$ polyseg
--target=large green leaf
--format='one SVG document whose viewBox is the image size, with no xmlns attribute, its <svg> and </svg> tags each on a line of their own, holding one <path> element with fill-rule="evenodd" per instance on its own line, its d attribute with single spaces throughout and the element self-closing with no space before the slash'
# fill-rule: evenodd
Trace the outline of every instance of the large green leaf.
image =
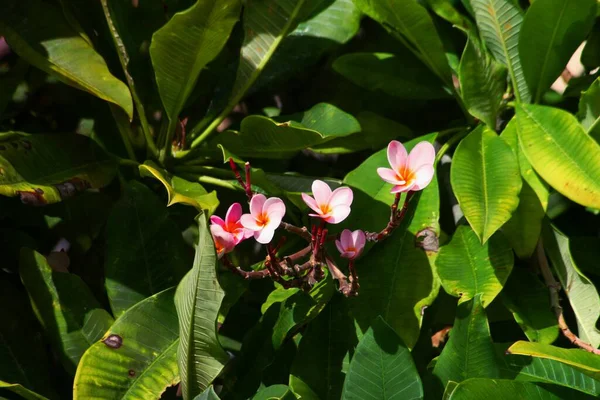
<svg viewBox="0 0 600 400">
<path fill-rule="evenodd" d="M 306 2 L 305 0 L 248 0 L 245 5 L 243 20 L 243 27 L 245 35 L 241 50 L 241 57 L 229 103 L 228 109 L 238 103 L 244 95 L 253 84 L 261 73 L 282 41 L 296 25 L 301 11 Z"/>
<path fill-rule="evenodd" d="M 119 317 L 104 336 L 102 341 L 95 344 L 85 352 L 78 367 L 73 388 L 73 399 L 105 398 L 110 399 L 128 399 L 159 398 L 166 388 L 179 383 L 179 374 L 177 362 L 177 349 L 179 338 L 177 315 L 173 301 L 175 290 L 172 288 L 143 300 L 132 307 Z"/>
<path fill-rule="evenodd" d="M 532 3 L 525 16 L 521 30 L 519 34 L 518 48 L 524 76 L 535 102 L 539 102 L 545 92 L 562 72 L 575 50 L 587 36 L 593 25 L 596 13 L 596 0 L 540 0 Z"/>
<path fill-rule="evenodd" d="M 505 362 L 500 366 L 503 377 L 510 378 L 519 381 L 526 381 L 553 384 L 564 386 L 579 391 L 592 395 L 600 396 L 600 381 L 589 376 L 572 366 L 549 358 L 544 358 L 524 356 L 520 355 L 504 354 L 507 347 L 503 346 L 501 359 Z"/>
<path fill-rule="evenodd" d="M 12 49 L 34 66 L 56 77 L 65 83 L 77 88 L 88 92 L 102 99 L 120 106 L 128 115 L 131 120 L 133 113 L 133 105 L 131 95 L 126 85 L 111 74 L 104 60 L 78 32 L 72 28 L 59 8 L 48 2 L 40 0 L 6 0 L 0 19 L 0 34 L 5 36 Z"/>
<path fill-rule="evenodd" d="M 296 400 L 296 397 L 288 386 L 280 384 L 272 385 L 273 386 L 266 387 L 258 391 L 250 400 Z"/>
<path fill-rule="evenodd" d="M 594 81 L 594 82 L 586 91 L 582 92 L 579 104 L 578 117 L 583 127 L 596 141 L 600 143 L 600 77 Z"/>
<path fill-rule="evenodd" d="M 500 374 L 497 358 L 491 339 L 486 313 L 481 302 L 481 296 L 476 296 L 475 298 L 458 306 L 456 317 L 449 339 L 437 361 L 432 373 L 439 379 L 444 387 L 450 381 L 461 382 L 469 378 L 497 378 Z"/>
<path fill-rule="evenodd" d="M 0 368 L 0 398 L 4 393 L 3 387 L 27 398 L 26 391 L 31 390 L 52 398 L 58 398 L 53 390 L 51 377 L 46 356 L 45 345 L 41 340 L 42 336 L 28 303 L 27 296 L 17 289 L 16 281 L 5 280 L 5 277 L 0 277 L 0 302 L 4 305 L 0 309 L 0 320 L 4 322 L 0 324 Z"/>
<path fill-rule="evenodd" d="M 175 298 L 175 303 L 179 320 L 180 343 L 178 351 L 178 362 L 184 398 L 193 398 L 207 388 L 218 375 L 229 358 L 219 343 L 216 332 L 218 315 L 224 293 L 217 279 L 217 259 L 213 241 L 208 229 L 205 215 L 201 214 L 198 218 L 199 230 L 199 236 L 193 268 L 182 280 L 178 286 Z"/>
<path fill-rule="evenodd" d="M 191 182 L 170 173 L 159 167 L 151 161 L 147 161 L 139 167 L 140 175 L 154 178 L 160 181 L 168 192 L 167 207 L 179 203 L 190 205 L 196 208 L 199 211 L 206 210 L 210 216 L 215 211 L 219 204 L 216 191 L 208 192 L 197 182 Z"/>
<path fill-rule="evenodd" d="M 32 304 L 40 321 L 67 371 L 74 374 L 81 357 L 90 346 L 102 337 L 113 321 L 112 317 L 100 305 L 84 282 L 77 275 L 53 271 L 44 256 L 31 249 L 22 248 L 20 258 L 20 274 L 23 282 L 28 291 Z"/>
<path fill-rule="evenodd" d="M 341 296 L 335 296 L 314 321 L 309 324 L 307 330 L 302 336 L 299 347 L 291 368 L 290 385 L 295 394 L 304 397 L 317 396 L 321 400 L 336 400 L 340 399 L 345 376 L 344 371 L 345 364 L 349 362 L 350 355 L 358 341 L 355 334 L 353 320 L 350 316 L 346 300 Z"/>
<path fill-rule="evenodd" d="M 0 395 L 2 395 L 2 389 L 5 389 L 17 394 L 24 399 L 29 400 L 46 400 L 47 398 L 28 389 L 20 384 L 16 384 L 5 382 L 0 380 Z"/>
<path fill-rule="evenodd" d="M 494 130 L 496 127 L 496 121 L 498 113 L 501 107 L 506 85 L 506 68 L 494 60 L 481 45 L 478 40 L 471 37 L 466 46 L 461 59 L 459 67 L 459 76 L 461 95 L 466 107 L 473 116 L 485 122 L 490 129 Z"/>
<path fill-rule="evenodd" d="M 537 277 L 527 270 L 520 268 L 516 268 L 511 272 L 511 276 L 503 289 L 501 296 L 502 300 L 505 305 L 512 313 L 516 321 L 519 325 L 530 341 L 549 344 L 556 340 L 559 332 L 556 318 L 551 309 L 548 293 L 548 289 Z"/>
<path fill-rule="evenodd" d="M 596 355 L 581 349 L 567 349 L 546 344 L 518 341 L 507 350 L 508 354 L 524 355 L 558 361 L 567 365 L 574 367 L 597 380 L 600 379 L 600 358 Z"/>
<path fill-rule="evenodd" d="M 115 175 L 117 166 L 115 161 L 108 156 L 98 145 L 88 138 L 81 135 L 71 134 L 42 134 L 30 135 L 14 132 L 0 134 L 0 194 L 7 196 L 19 196 L 25 204 L 41 205 L 58 202 L 88 188 L 99 188 L 108 184 Z"/>
<path fill-rule="evenodd" d="M 600 208 L 600 145 L 585 132 L 574 116 L 565 111 L 550 107 L 531 105 L 519 105 L 516 109 L 519 142 L 524 153 L 536 172 L 557 191 L 572 200 L 583 205 L 595 208 Z"/>
<path fill-rule="evenodd" d="M 470 300 L 480 293 L 482 305 L 486 308 L 500 292 L 507 280 L 512 270 L 514 261 L 512 251 L 506 240 L 501 233 L 492 236 L 486 244 L 482 245 L 471 228 L 465 225 L 461 225 L 456 230 L 449 243 L 441 248 L 436 263 L 437 273 L 446 292 L 459 298 L 459 303 Z"/>
<path fill-rule="evenodd" d="M 431 17 L 425 7 L 415 0 L 404 1 L 400 0 L 374 1 L 366 0 L 355 0 L 355 4 L 366 14 L 400 37 L 405 38 L 415 49 L 416 54 L 442 81 L 451 87 L 451 73 L 445 53 L 444 47 Z"/>
<path fill-rule="evenodd" d="M 446 400 L 479 400 L 484 398 L 491 399 L 508 399 L 531 400 L 546 400 L 581 399 L 590 398 L 577 392 L 570 390 L 527 382 L 518 382 L 509 380 L 475 378 L 459 383 Z"/>
<path fill-rule="evenodd" d="M 162 201 L 147 187 L 136 181 L 131 181 L 127 186 L 122 198 L 113 208 L 107 224 L 107 249 L 105 263 L 106 289 L 114 315 L 119 316 L 129 308 L 145 298 L 175 285 L 181 279 L 188 269 L 187 247 L 175 222 L 169 219 L 169 215 Z"/>
<path fill-rule="evenodd" d="M 350 363 L 345 383 L 343 388 L 342 399 L 364 399 L 368 397 L 385 400 L 396 398 L 405 399 L 422 399 L 424 395 L 422 384 L 410 352 L 397 334 L 382 318 L 378 317 L 360 341 Z"/>
<path fill-rule="evenodd" d="M 239 132 L 229 131 L 221 133 L 208 147 L 215 150 L 219 144 L 240 157 L 279 158 L 287 158 L 297 152 L 311 146 L 323 143 L 329 140 L 349 135 L 360 131 L 360 126 L 355 118 L 332 105 L 324 103 L 319 103 L 303 113 L 277 118 L 277 120 L 257 115 L 247 116 L 242 122 Z"/>
<path fill-rule="evenodd" d="M 195 397 L 194 400 L 220 400 L 220 398 L 216 393 L 213 386 L 212 385 L 206 389 L 200 394 Z"/>
<path fill-rule="evenodd" d="M 578 336 L 584 341 L 595 347 L 600 346 L 600 332 L 596 327 L 596 323 L 600 316 L 600 297 L 597 290 L 591 281 L 579 270 L 572 257 L 569 247 L 569 238 L 557 229 L 549 224 L 545 224 L 542 232 L 544 247 L 552 264 L 555 273 L 559 279 L 561 285 L 567 295 L 569 302 L 577 320 Z"/>
<path fill-rule="evenodd" d="M 509 145 L 513 151 L 517 156 L 519 166 L 523 180 L 530 186 L 537 195 L 540 203 L 545 211 L 548 205 L 549 193 L 549 185 L 536 173 L 531 164 L 525 155 L 522 146 L 520 146 L 518 134 L 518 123 L 517 118 L 512 118 L 506 126 L 501 136 Z"/>
<path fill-rule="evenodd" d="M 487 47 L 494 56 L 496 60 L 507 67 L 517 101 L 530 102 L 530 93 L 522 70 L 520 56 L 517 48 L 519 35 L 523 21 L 523 15 L 518 5 L 513 0 L 470 0 L 481 36 Z"/>
<path fill-rule="evenodd" d="M 164 108 L 169 118 L 169 132 L 173 132 L 178 122 L 178 116 L 193 89 L 200 74 L 207 64 L 217 56 L 225 44 L 235 24 L 239 18 L 241 7 L 241 0 L 198 0 L 195 5 L 185 11 L 175 14 L 166 25 L 154 33 L 150 47 L 150 53 L 156 77 L 156 81 Z"/>
<path fill-rule="evenodd" d="M 404 57 L 388 53 L 351 53 L 342 56 L 335 60 L 333 66 L 334 70 L 357 85 L 368 90 L 382 92 L 401 99 L 436 99 L 450 96 L 442 87 L 442 82 L 428 71 L 417 59 L 410 57 Z"/>
<path fill-rule="evenodd" d="M 518 196 L 522 185 L 517 157 L 508 145 L 489 128 L 480 126 L 463 139 L 456 149 L 451 167 L 451 184 L 463 212 L 479 239 L 484 243 L 505 223 L 509 220 L 513 212 L 517 208 L 519 200 Z"/>
<path fill-rule="evenodd" d="M 437 295 L 439 288 L 439 283 L 432 270 L 436 255 L 439 232 L 439 193 L 436 177 L 420 194 L 412 199 L 404 221 L 390 237 L 373 248 L 367 257 L 361 258 L 356 264 L 360 282 L 360 296 L 350 300 L 352 311 L 363 332 L 367 330 L 377 316 L 381 315 L 395 330 L 410 349 L 414 346 L 418 337 L 423 316 L 422 309 L 431 304 Z M 379 231 L 384 228 L 389 220 L 390 207 L 394 200 L 394 195 L 390 193 L 391 185 L 381 180 L 376 171 L 377 167 L 384 167 L 388 165 L 386 148 L 370 157 L 356 169 L 347 175 L 344 182 L 354 189 L 353 209 L 358 210 L 370 210 L 366 212 L 353 212 L 346 223 L 351 227 L 355 226 L 368 231 Z M 437 134 L 430 134 L 405 144 L 408 150 L 421 141 L 425 140 L 434 141 Z M 427 241 L 428 246 L 423 246 L 421 240 Z"/>
</svg>

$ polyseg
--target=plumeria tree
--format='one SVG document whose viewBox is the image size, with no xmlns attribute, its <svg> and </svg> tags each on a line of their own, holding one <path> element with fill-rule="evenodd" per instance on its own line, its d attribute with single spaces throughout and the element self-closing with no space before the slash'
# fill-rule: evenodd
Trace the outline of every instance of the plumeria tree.
<svg viewBox="0 0 600 400">
<path fill-rule="evenodd" d="M 0 290 L 0 398 L 14 399 L 355 400 L 426 399 L 463 400 L 498 399 L 583 399 L 600 397 L 600 269 L 600 14 L 597 0 L 50 0 L 3 0 L 0 9 Z"/>
</svg>

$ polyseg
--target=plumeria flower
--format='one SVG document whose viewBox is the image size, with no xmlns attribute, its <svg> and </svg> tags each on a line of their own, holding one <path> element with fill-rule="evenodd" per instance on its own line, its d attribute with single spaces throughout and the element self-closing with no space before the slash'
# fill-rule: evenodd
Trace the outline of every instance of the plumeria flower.
<svg viewBox="0 0 600 400">
<path fill-rule="evenodd" d="M 243 227 L 252 231 L 256 240 L 260 243 L 265 244 L 269 243 L 272 239 L 275 231 L 279 226 L 286 211 L 285 203 L 278 197 L 267 198 L 261 194 L 255 194 L 250 201 L 250 214 L 246 214 L 242 215 L 240 221 Z"/>
<path fill-rule="evenodd" d="M 214 215 L 210 217 L 211 224 L 220 226 L 225 231 L 233 235 L 236 245 L 245 239 L 253 236 L 254 232 L 244 228 L 240 220 L 242 213 L 242 206 L 238 203 L 233 203 L 229 208 L 224 219 Z"/>
<path fill-rule="evenodd" d="M 210 227 L 211 234 L 213 238 L 219 260 L 223 255 L 232 251 L 235 247 L 237 243 L 234 235 L 226 231 L 219 225 L 213 223 Z"/>
<path fill-rule="evenodd" d="M 366 242 L 366 238 L 365 233 L 361 230 L 356 230 L 353 232 L 345 228 L 340 235 L 340 239 L 335 241 L 336 246 L 340 253 L 341 253 L 341 257 L 347 258 L 353 260 L 360 256 L 364 248 Z"/>
<path fill-rule="evenodd" d="M 377 172 L 383 180 L 394 185 L 390 193 L 396 193 L 423 190 L 431 181 L 434 174 L 434 168 L 435 150 L 432 144 L 424 141 L 417 144 L 408 155 L 404 146 L 399 141 L 391 141 L 388 146 L 387 151 L 388 160 L 392 168 L 378 168 Z"/>
<path fill-rule="evenodd" d="M 308 214 L 311 216 L 320 218 L 331 224 L 336 224 L 341 222 L 347 218 L 351 211 L 350 206 L 353 200 L 353 191 L 348 187 L 339 187 L 332 192 L 329 186 L 324 182 L 320 180 L 315 180 L 312 185 L 312 191 L 314 198 L 302 192 L 302 200 L 317 214 Z"/>
</svg>

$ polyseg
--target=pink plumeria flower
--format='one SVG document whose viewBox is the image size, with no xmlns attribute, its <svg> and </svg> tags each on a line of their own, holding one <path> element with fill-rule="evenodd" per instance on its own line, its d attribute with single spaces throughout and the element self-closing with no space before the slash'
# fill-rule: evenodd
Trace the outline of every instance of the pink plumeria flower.
<svg viewBox="0 0 600 400">
<path fill-rule="evenodd" d="M 392 168 L 378 168 L 377 172 L 383 180 L 394 185 L 390 193 L 394 193 L 423 190 L 431 181 L 434 174 L 434 168 L 435 150 L 432 144 L 424 141 L 417 144 L 408 155 L 404 146 L 399 141 L 391 141 L 388 146 L 387 151 L 388 160 Z"/>
<path fill-rule="evenodd" d="M 219 217 L 214 215 L 210 217 L 211 224 L 220 226 L 225 231 L 232 234 L 235 240 L 236 245 L 245 239 L 253 236 L 254 232 L 244 228 L 240 220 L 242 213 L 242 206 L 238 203 L 233 203 L 229 208 L 226 214 L 225 220 Z"/>
<path fill-rule="evenodd" d="M 353 200 L 353 191 L 348 187 L 340 187 L 332 191 L 326 183 L 320 180 L 315 180 L 312 185 L 312 191 L 314 198 L 302 192 L 302 200 L 317 214 L 309 214 L 309 216 L 320 218 L 331 224 L 336 224 L 341 222 L 347 218 L 351 211 L 350 206 Z"/>
<path fill-rule="evenodd" d="M 219 225 L 214 224 L 210 226 L 211 234 L 214 242 L 217 253 L 219 260 L 225 254 L 231 252 L 235 247 L 237 243 L 234 235 L 226 231 Z"/>
<path fill-rule="evenodd" d="M 335 241 L 336 246 L 340 253 L 341 253 L 341 257 L 347 258 L 353 260 L 360 256 L 364 248 L 366 242 L 366 238 L 365 233 L 361 230 L 356 230 L 353 232 L 345 228 L 340 235 L 340 239 Z"/>
<path fill-rule="evenodd" d="M 286 211 L 285 203 L 278 197 L 267 198 L 261 194 L 255 194 L 250 201 L 250 214 L 246 214 L 242 215 L 240 220 L 243 227 L 252 231 L 256 240 L 260 243 L 265 244 L 269 243 L 272 239 L 275 231 L 279 226 Z"/>
</svg>

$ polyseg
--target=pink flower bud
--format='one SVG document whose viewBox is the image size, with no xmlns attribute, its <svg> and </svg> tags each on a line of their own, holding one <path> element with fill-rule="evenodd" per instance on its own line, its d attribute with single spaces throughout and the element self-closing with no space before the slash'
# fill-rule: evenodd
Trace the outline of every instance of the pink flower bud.
<svg viewBox="0 0 600 400">
<path fill-rule="evenodd" d="M 226 231 L 219 225 L 214 224 L 210 226 L 211 234 L 214 242 L 217 253 L 219 259 L 225 254 L 230 252 L 234 249 L 236 245 L 236 241 L 234 235 Z"/>
<path fill-rule="evenodd" d="M 243 240 L 252 236 L 254 232 L 244 228 L 240 221 L 242 214 L 242 206 L 238 203 L 233 203 L 229 208 L 226 214 L 225 220 L 219 217 L 214 215 L 210 217 L 211 224 L 220 226 L 225 231 L 233 235 L 235 241 L 235 245 L 239 244 Z"/>
<path fill-rule="evenodd" d="M 285 215 L 286 209 L 284 202 L 279 198 L 275 197 L 267 199 L 263 194 L 255 194 L 250 201 L 250 214 L 246 214 L 242 215 L 240 221 L 243 227 L 253 232 L 254 237 L 259 243 L 266 244 L 272 240 L 275 231 L 279 226 L 284 215 Z"/>
<path fill-rule="evenodd" d="M 434 168 L 435 150 L 432 144 L 424 141 L 417 144 L 408 155 L 404 146 L 399 141 L 391 141 L 388 146 L 387 153 L 388 160 L 392 169 L 386 168 L 378 168 L 377 172 L 383 180 L 394 185 L 390 193 L 394 193 L 423 190 L 431 181 L 434 174 Z"/>
<path fill-rule="evenodd" d="M 348 187 L 339 187 L 332 192 L 329 186 L 324 182 L 320 180 L 315 180 L 312 185 L 312 191 L 314 198 L 302 192 L 302 200 L 317 214 L 309 214 L 309 216 L 320 218 L 331 224 L 336 224 L 341 222 L 347 218 L 351 211 L 350 206 L 353 200 L 353 191 Z"/>
<path fill-rule="evenodd" d="M 364 248 L 366 242 L 366 238 L 365 233 L 361 230 L 357 230 L 353 232 L 347 229 L 346 229 L 341 232 L 340 239 L 335 241 L 336 246 L 340 253 L 342 257 L 352 260 L 356 259 L 362 252 Z"/>
</svg>

